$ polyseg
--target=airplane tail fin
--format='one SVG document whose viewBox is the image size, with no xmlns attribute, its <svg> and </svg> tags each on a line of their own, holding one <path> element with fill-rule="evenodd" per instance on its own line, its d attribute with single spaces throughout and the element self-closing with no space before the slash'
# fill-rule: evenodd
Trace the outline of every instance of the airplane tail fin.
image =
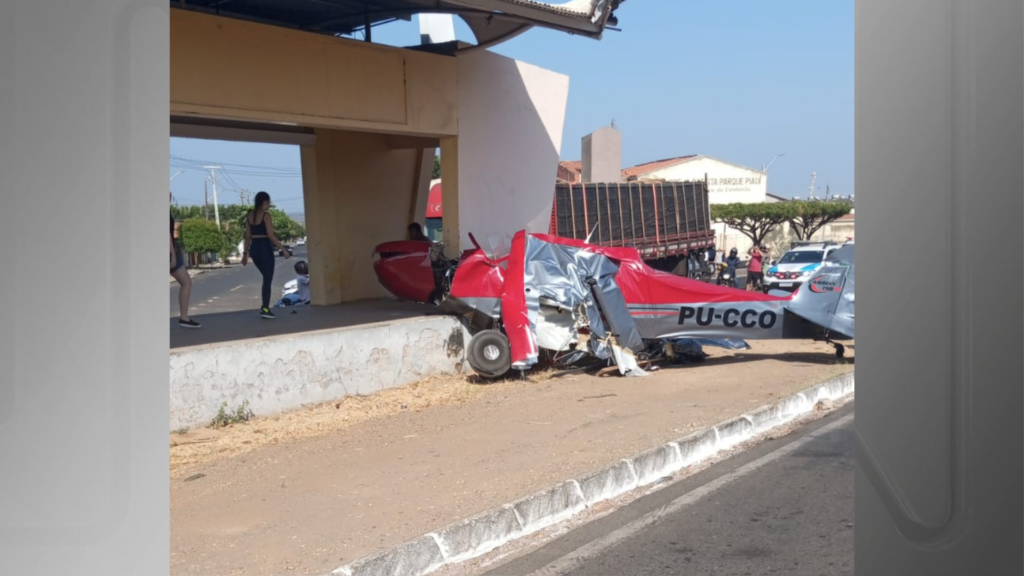
<svg viewBox="0 0 1024 576">
<path fill-rule="evenodd" d="M 855 279 L 854 244 L 847 244 L 829 256 L 823 266 L 800 289 L 793 297 L 787 308 L 790 312 L 835 334 L 851 339 L 855 338 L 854 305 Z"/>
</svg>

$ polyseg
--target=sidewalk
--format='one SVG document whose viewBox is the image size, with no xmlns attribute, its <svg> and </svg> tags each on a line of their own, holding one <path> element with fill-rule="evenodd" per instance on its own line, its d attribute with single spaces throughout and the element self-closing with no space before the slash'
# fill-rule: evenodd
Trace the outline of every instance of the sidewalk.
<svg viewBox="0 0 1024 576">
<path fill-rule="evenodd" d="M 424 383 L 417 388 L 316 409 L 230 428 L 210 444 L 171 447 L 171 573 L 178 575 L 224 574 L 323 574 L 353 560 L 530 493 L 765 404 L 852 369 L 852 357 L 838 365 L 830 347 L 820 342 L 752 342 L 753 350 L 735 353 L 711 348 L 705 364 L 669 369 L 638 379 L 579 375 L 536 381 L 511 381 L 483 386 L 460 381 Z"/>
<path fill-rule="evenodd" d="M 204 273 L 208 271 L 219 269 L 226 267 L 228 265 L 222 264 L 214 264 L 210 265 L 204 265 L 201 267 L 192 268 L 188 268 L 189 277 L 193 278 Z M 169 282 L 173 285 L 176 281 L 172 276 Z"/>
</svg>

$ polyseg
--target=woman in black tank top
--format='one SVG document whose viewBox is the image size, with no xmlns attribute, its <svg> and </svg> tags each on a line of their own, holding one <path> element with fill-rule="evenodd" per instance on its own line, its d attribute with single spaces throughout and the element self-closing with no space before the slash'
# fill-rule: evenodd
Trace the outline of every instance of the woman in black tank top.
<svg viewBox="0 0 1024 576">
<path fill-rule="evenodd" d="M 176 224 L 172 214 L 170 220 L 170 274 L 179 284 L 179 326 L 187 328 L 199 328 L 200 324 L 189 317 L 189 303 L 192 284 L 191 279 L 185 266 L 185 254 L 179 239 L 175 239 L 175 228 Z"/>
<path fill-rule="evenodd" d="M 247 214 L 246 219 L 245 241 L 242 259 L 242 265 L 246 266 L 250 257 L 262 276 L 261 298 L 263 302 L 259 313 L 263 318 L 270 319 L 276 318 L 269 307 L 271 288 L 275 268 L 274 245 L 284 253 L 286 259 L 291 257 L 290 253 L 285 249 L 274 233 L 272 218 L 269 213 L 270 203 L 270 197 L 268 193 L 262 191 L 256 194 L 254 209 Z"/>
</svg>

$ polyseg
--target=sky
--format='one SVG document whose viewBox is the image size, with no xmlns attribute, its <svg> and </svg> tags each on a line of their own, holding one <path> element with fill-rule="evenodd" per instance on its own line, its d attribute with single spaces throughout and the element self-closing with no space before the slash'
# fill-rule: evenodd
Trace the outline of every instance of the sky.
<svg viewBox="0 0 1024 576">
<path fill-rule="evenodd" d="M 562 160 L 579 160 L 581 137 L 614 121 L 623 136 L 623 167 L 675 156 L 703 154 L 758 169 L 775 159 L 768 172 L 768 192 L 785 197 L 807 197 L 813 171 L 821 195 L 828 185 L 833 195 L 854 195 L 854 0 L 787 0 L 779 3 L 760 0 L 626 0 L 616 13 L 621 31 L 608 30 L 600 41 L 537 28 L 490 50 L 570 76 L 570 89 L 561 154 Z M 286 146 L 171 139 L 171 155 L 190 161 L 172 160 L 170 174 L 192 166 L 171 182 L 171 190 L 179 204 L 203 204 L 204 171 L 193 168 L 207 162 L 224 165 L 232 181 L 218 183 L 220 202 L 238 201 L 238 188 L 269 191 L 282 210 L 302 212 L 298 148 Z M 374 28 L 373 41 L 402 47 L 420 42 L 416 18 Z M 469 29 L 456 17 L 456 37 L 475 44 Z"/>
</svg>

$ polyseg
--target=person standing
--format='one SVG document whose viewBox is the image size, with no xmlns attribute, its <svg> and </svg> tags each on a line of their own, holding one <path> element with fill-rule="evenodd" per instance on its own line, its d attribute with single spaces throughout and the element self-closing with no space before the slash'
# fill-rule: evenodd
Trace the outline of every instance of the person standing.
<svg viewBox="0 0 1024 576">
<path fill-rule="evenodd" d="M 746 291 L 755 291 L 760 288 L 763 282 L 763 254 L 756 243 L 748 252 L 751 257 L 750 261 L 748 265 L 748 270 L 746 286 Z"/>
<path fill-rule="evenodd" d="M 290 253 L 277 238 L 273 226 L 272 218 L 269 212 L 271 202 L 269 194 L 263 190 L 256 194 L 254 207 L 246 216 L 246 225 L 242 264 L 246 267 L 251 253 L 253 263 L 262 275 L 261 302 L 260 316 L 265 319 L 276 319 L 270 308 L 270 296 L 275 267 L 274 249 L 275 245 L 284 255 L 286 259 L 291 257 Z"/>
<path fill-rule="evenodd" d="M 176 222 L 171 214 L 169 235 L 170 243 L 170 274 L 179 284 L 179 319 L 178 323 L 180 327 L 193 329 L 200 328 L 201 324 L 192 319 L 189 314 L 189 305 L 192 283 L 191 278 L 185 265 L 185 255 L 180 241 L 176 236 Z"/>
</svg>

